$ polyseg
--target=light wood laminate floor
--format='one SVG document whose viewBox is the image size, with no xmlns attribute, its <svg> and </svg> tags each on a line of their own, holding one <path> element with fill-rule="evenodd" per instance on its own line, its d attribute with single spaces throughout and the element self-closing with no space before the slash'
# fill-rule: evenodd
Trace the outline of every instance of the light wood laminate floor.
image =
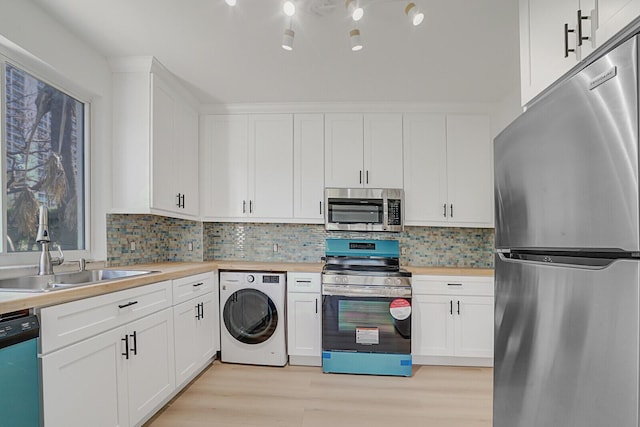
<svg viewBox="0 0 640 427">
<path fill-rule="evenodd" d="M 230 364 L 217 361 L 148 423 L 144 427 L 236 427 L 240 426 L 257 427 L 394 427 L 492 427 L 492 368 L 415 366 L 412 378 L 362 375 L 325 374 L 317 367 L 287 366 L 283 368 Z"/>
</svg>

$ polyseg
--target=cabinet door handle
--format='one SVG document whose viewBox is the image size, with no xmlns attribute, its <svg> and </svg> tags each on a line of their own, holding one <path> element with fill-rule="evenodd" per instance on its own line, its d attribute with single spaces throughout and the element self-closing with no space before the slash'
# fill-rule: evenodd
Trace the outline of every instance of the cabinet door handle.
<svg viewBox="0 0 640 427">
<path fill-rule="evenodd" d="M 450 300 L 450 314 L 453 315 L 453 302 L 454 301 Z"/>
<path fill-rule="evenodd" d="M 360 170 L 359 173 L 359 183 L 362 184 L 362 170 Z"/>
<path fill-rule="evenodd" d="M 319 214 L 321 215 L 323 214 L 322 205 L 322 201 L 320 201 L 319 204 Z"/>
<path fill-rule="evenodd" d="M 242 211 L 243 214 L 247 213 L 246 212 L 246 202 L 247 201 L 243 200 Z"/>
<path fill-rule="evenodd" d="M 318 314 L 318 300 L 316 297 L 315 302 L 315 313 Z"/>
<path fill-rule="evenodd" d="M 121 309 L 134 305 L 138 303 L 138 301 L 132 301 L 125 304 L 124 304 L 117 306 Z"/>
<path fill-rule="evenodd" d="M 131 337 L 133 338 L 133 346 L 131 349 L 134 355 L 137 355 L 137 334 L 135 330 L 132 335 L 131 333 L 130 336 Z"/>
<path fill-rule="evenodd" d="M 120 340 L 125 342 L 125 349 L 124 353 L 121 353 L 121 355 L 125 356 L 125 357 L 128 361 L 129 357 L 129 344 L 128 337 L 126 334 L 125 337 Z"/>
<path fill-rule="evenodd" d="M 590 37 L 586 36 L 587 37 L 583 36 L 582 23 L 583 20 L 590 20 L 592 16 L 582 16 L 582 11 L 578 9 L 577 14 L 577 27 L 578 33 L 577 38 L 578 46 L 582 46 L 582 42 L 586 40 L 590 40 Z"/>
<path fill-rule="evenodd" d="M 185 206 L 185 194 L 182 194 L 182 206 L 181 206 L 184 210 Z"/>
<path fill-rule="evenodd" d="M 450 216 L 452 219 L 454 215 L 453 212 L 453 204 L 451 204 L 450 207 Z"/>
<path fill-rule="evenodd" d="M 569 33 L 573 33 L 576 31 L 573 29 L 569 29 L 568 24 L 569 23 L 565 23 L 564 26 L 564 37 L 565 53 L 564 57 L 567 58 L 569 55 L 569 53 L 573 53 L 577 51 L 574 49 L 569 49 Z"/>
<path fill-rule="evenodd" d="M 252 213 L 252 200 L 250 200 L 249 203 L 249 213 Z"/>
<path fill-rule="evenodd" d="M 367 169 L 366 174 L 366 184 L 369 184 L 369 172 Z"/>
<path fill-rule="evenodd" d="M 443 217 L 445 217 L 446 219 L 447 215 L 447 208 L 446 204 L 447 203 L 443 204 Z"/>
<path fill-rule="evenodd" d="M 196 311 L 195 319 L 196 317 L 196 320 L 200 320 L 200 305 L 198 304 L 194 307 Z"/>
<path fill-rule="evenodd" d="M 460 302 L 458 299 L 457 304 L 457 314 L 460 315 Z"/>
<path fill-rule="evenodd" d="M 178 193 L 177 196 L 177 207 L 180 208 L 181 206 L 181 193 Z"/>
</svg>

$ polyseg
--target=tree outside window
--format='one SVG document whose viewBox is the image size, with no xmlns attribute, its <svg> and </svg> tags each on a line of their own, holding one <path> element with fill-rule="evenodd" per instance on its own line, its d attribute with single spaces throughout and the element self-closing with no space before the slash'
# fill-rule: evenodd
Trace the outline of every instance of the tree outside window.
<svg viewBox="0 0 640 427">
<path fill-rule="evenodd" d="M 5 93 L 6 213 L 6 237 L 3 246 L 5 252 L 19 252 L 36 251 L 40 249 L 35 241 L 37 229 L 37 218 L 39 205 L 47 206 L 49 210 L 49 229 L 52 240 L 60 244 L 63 249 L 72 250 L 85 249 L 84 209 L 85 205 L 84 159 L 85 139 L 84 118 L 85 104 L 12 65 L 5 64 Z"/>
</svg>

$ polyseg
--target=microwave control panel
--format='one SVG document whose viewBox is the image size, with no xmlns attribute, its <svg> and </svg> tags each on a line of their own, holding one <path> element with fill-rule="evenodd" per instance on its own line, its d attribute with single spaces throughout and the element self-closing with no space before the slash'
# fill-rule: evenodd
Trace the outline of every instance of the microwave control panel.
<svg viewBox="0 0 640 427">
<path fill-rule="evenodd" d="M 388 225 L 402 225 L 401 214 L 401 199 L 388 199 Z"/>
</svg>

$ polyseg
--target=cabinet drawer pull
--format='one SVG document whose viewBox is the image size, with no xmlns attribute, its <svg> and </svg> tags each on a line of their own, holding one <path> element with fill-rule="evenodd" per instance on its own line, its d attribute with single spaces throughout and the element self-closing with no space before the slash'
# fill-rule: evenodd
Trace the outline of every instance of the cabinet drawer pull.
<svg viewBox="0 0 640 427">
<path fill-rule="evenodd" d="M 448 283 L 447 286 L 463 286 L 463 284 L 461 283 Z"/>
<path fill-rule="evenodd" d="M 134 355 L 137 355 L 137 334 L 135 330 L 132 335 L 131 333 L 130 336 L 131 337 L 133 338 L 133 345 L 131 349 Z"/>
<path fill-rule="evenodd" d="M 590 40 L 590 36 L 583 36 L 582 25 L 582 21 L 585 20 L 590 20 L 592 16 L 582 16 L 582 11 L 578 9 L 577 14 L 577 27 L 578 33 L 577 38 L 578 46 L 582 46 L 582 42 L 586 40 Z"/>
<path fill-rule="evenodd" d="M 298 279 L 297 281 L 296 279 L 296 283 L 301 283 L 310 284 L 311 282 L 311 280 L 302 280 Z"/>
<path fill-rule="evenodd" d="M 125 304 L 119 305 L 117 306 L 121 309 L 134 305 L 138 303 L 138 301 L 132 301 Z"/>
<path fill-rule="evenodd" d="M 205 283 L 201 282 L 198 282 L 200 283 L 193 284 L 193 287 L 198 287 L 203 285 Z"/>
<path fill-rule="evenodd" d="M 129 357 L 129 344 L 128 337 L 126 334 L 125 337 L 120 340 L 125 342 L 125 352 L 120 354 L 123 355 L 128 361 Z"/>
<path fill-rule="evenodd" d="M 568 25 L 566 22 L 564 25 L 564 41 L 565 53 L 564 57 L 567 58 L 569 55 L 569 53 L 573 53 L 577 51 L 574 49 L 569 49 L 569 33 L 573 33 L 576 31 L 573 29 L 569 29 Z"/>
</svg>

